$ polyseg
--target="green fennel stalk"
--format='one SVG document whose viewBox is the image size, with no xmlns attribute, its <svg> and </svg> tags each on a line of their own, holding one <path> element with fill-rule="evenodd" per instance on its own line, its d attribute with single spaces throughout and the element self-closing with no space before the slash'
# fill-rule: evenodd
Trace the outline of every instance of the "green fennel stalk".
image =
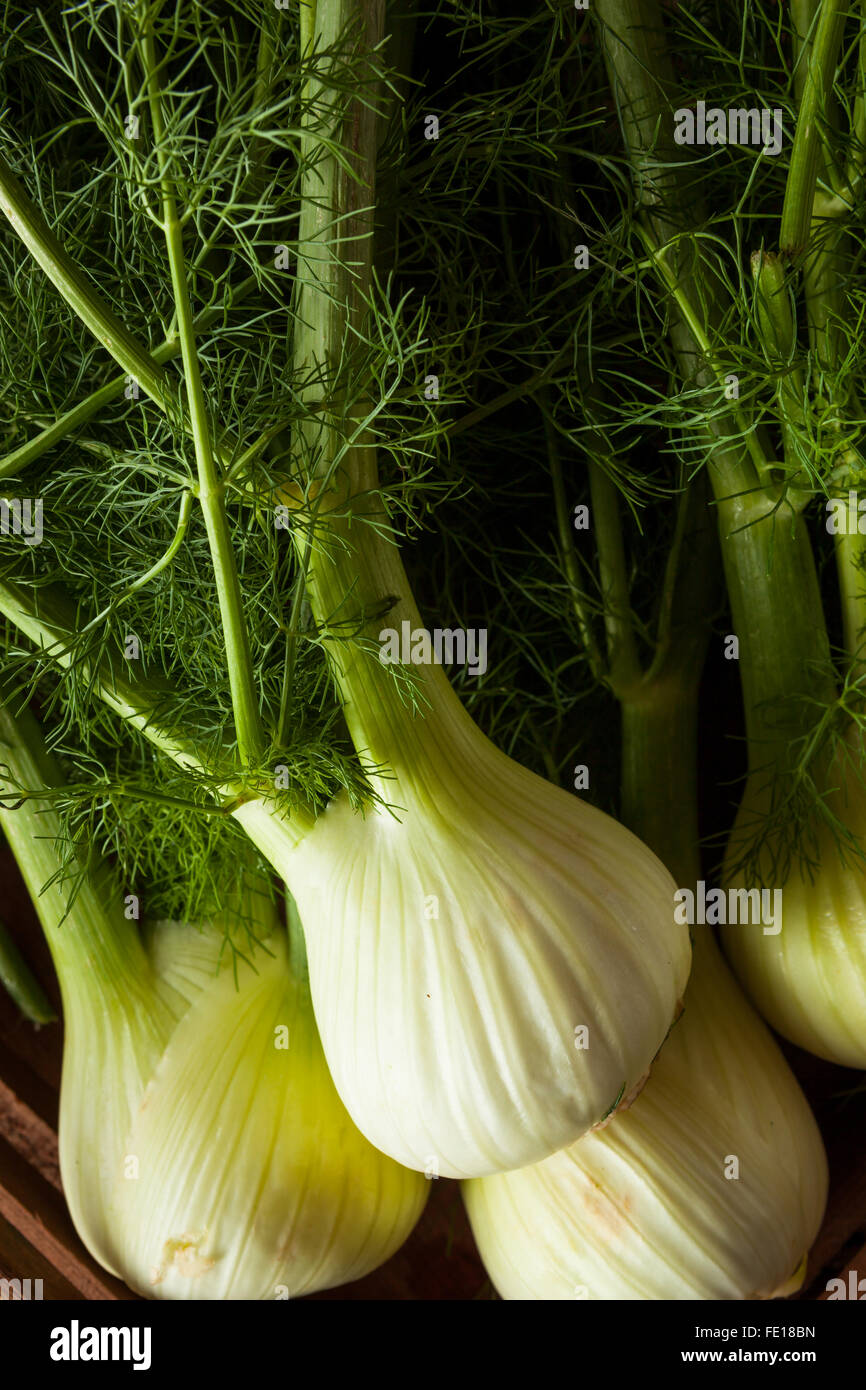
<svg viewBox="0 0 866 1390">
<path fill-rule="evenodd" d="M 796 108 L 788 157 L 765 176 L 781 190 L 779 218 L 757 204 L 760 236 L 752 239 L 740 215 L 770 153 L 756 151 L 744 193 L 732 184 L 729 207 L 697 203 L 687 182 L 707 156 L 696 152 L 666 160 L 675 105 L 689 99 L 672 89 L 664 39 L 670 42 L 673 26 L 651 0 L 622 8 L 602 2 L 595 11 L 604 36 L 611 87 L 642 98 L 655 111 L 656 124 L 622 121 L 638 197 L 646 166 L 661 154 L 670 223 L 650 259 L 669 298 L 668 332 L 681 380 L 704 388 L 709 418 L 702 444 L 715 499 L 744 702 L 749 775 L 726 855 L 724 884 L 754 883 L 781 890 L 784 913 L 773 931 L 738 920 L 728 922 L 725 943 L 743 982 L 773 1026 L 801 1045 L 847 1066 L 862 1066 L 866 973 L 862 855 L 863 804 L 859 642 L 859 538 L 839 544 L 847 670 L 838 682 L 806 514 L 812 499 L 824 500 L 860 477 L 857 438 L 862 427 L 854 355 L 842 349 L 846 317 L 860 314 L 854 242 L 856 197 L 841 196 L 831 132 L 854 69 L 856 94 L 839 158 L 857 166 L 863 9 L 826 0 L 814 6 L 795 6 L 786 83 Z M 706 249 L 684 280 L 669 266 L 665 242 L 687 236 Z M 721 368 L 738 384 L 738 406 L 728 412 L 705 391 Z M 739 453 L 741 475 L 717 466 L 716 434 L 723 462 Z M 799 338 L 798 319 L 808 327 L 808 346 Z M 729 160 L 732 172 L 746 161 L 740 153 Z M 761 22 L 750 6 L 743 24 Z M 640 231 L 645 246 L 658 233 Z"/>
<path fill-rule="evenodd" d="M 773 481 L 769 468 L 749 479 L 747 460 L 755 426 L 744 421 L 741 442 L 715 447 L 708 434 L 708 467 L 716 502 L 733 624 L 740 646 L 739 660 L 752 770 L 772 784 L 789 769 L 792 749 L 814 723 L 814 707 L 833 701 L 834 691 L 829 645 L 814 560 L 799 505 L 790 505 L 783 480 Z M 627 149 L 638 170 L 672 148 L 673 106 L 670 69 L 662 46 L 662 10 L 651 0 L 636 0 L 628 7 L 601 2 L 596 11 L 605 39 L 611 82 L 626 89 L 633 103 L 640 98 L 652 113 L 652 120 L 624 122 Z M 789 249 L 805 245 L 815 188 L 820 141 L 814 109 L 839 45 L 841 6 L 831 4 L 809 57 L 809 74 L 803 85 L 808 110 L 800 111 L 778 237 Z M 709 370 L 707 347 L 717 338 L 723 310 L 716 277 L 697 264 L 676 291 L 671 333 L 683 374 L 701 381 Z M 667 234 L 683 235 L 683 222 L 690 212 L 680 159 L 669 173 L 665 194 L 674 212 Z M 672 290 L 670 275 L 663 289 Z M 647 35 L 656 37 L 652 50 Z"/>
</svg>

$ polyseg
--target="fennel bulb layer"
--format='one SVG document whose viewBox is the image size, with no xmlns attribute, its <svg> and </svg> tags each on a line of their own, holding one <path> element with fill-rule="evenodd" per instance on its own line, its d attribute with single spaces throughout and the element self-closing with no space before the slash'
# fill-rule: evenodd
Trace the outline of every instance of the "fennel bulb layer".
<svg viewBox="0 0 866 1390">
<path fill-rule="evenodd" d="M 213 1300 L 290 1298 L 359 1278 L 389 1258 L 408 1236 L 426 1201 L 427 1184 L 376 1151 L 354 1127 L 332 1084 L 317 1035 L 305 982 L 289 969 L 283 933 L 274 933 L 248 963 L 217 970 L 222 932 L 162 923 L 152 943 L 157 970 L 144 958 L 139 976 L 112 993 L 85 979 L 64 984 L 65 1043 L 60 1121 L 60 1158 L 64 1190 L 77 1230 L 94 1257 L 136 1291 L 150 1298 Z"/>
<path fill-rule="evenodd" d="M 780 1034 L 807 1050 L 836 1064 L 854 1068 L 866 1068 L 866 867 L 850 849 L 843 862 L 837 836 L 823 823 L 810 844 L 793 856 L 787 874 L 780 873 L 771 843 L 760 849 L 754 879 L 761 888 L 781 888 L 782 918 L 780 931 L 766 934 L 760 924 L 735 923 L 722 928 L 723 946 L 739 978 L 761 1013 Z M 866 799 L 856 775 L 847 774 L 848 760 L 840 760 L 836 776 L 829 780 L 837 786 L 826 798 L 829 810 L 861 846 L 866 838 Z M 767 794 L 753 783 L 748 784 L 731 839 L 728 857 L 766 811 Z M 754 887 L 754 882 L 726 872 L 727 887 Z"/>
<path fill-rule="evenodd" d="M 389 794 L 395 812 L 356 814 L 344 798 L 333 802 L 296 849 L 285 840 L 265 803 L 248 803 L 235 814 L 286 878 L 306 923 L 311 987 L 322 1042 L 337 1089 L 359 1129 L 380 1149 L 408 1167 L 452 1177 L 474 1176 L 519 1167 L 545 1157 L 594 1126 L 641 1082 L 671 1025 L 684 990 L 690 957 L 687 929 L 673 921 L 673 880 L 655 856 L 618 823 L 514 763 L 491 745 L 460 710 L 435 775 L 423 758 L 414 760 L 415 777 L 397 778 Z"/>
<path fill-rule="evenodd" d="M 827 1167 L 821 1138 L 805 1098 L 771 1036 L 744 999 L 709 936 L 698 943 L 684 1013 L 664 1047 L 640 1096 L 602 1129 L 536 1165 L 463 1184 L 463 1194 L 479 1251 L 496 1289 L 506 1299 L 673 1300 L 733 1300 L 777 1297 L 799 1286 L 805 1267 L 805 1255 L 819 1228 L 826 1200 Z"/>
<path fill-rule="evenodd" d="M 202 947 L 188 927 L 170 927 L 170 951 L 161 979 L 180 986 L 190 998 L 136 1101 L 107 1200 L 110 1217 L 112 1258 L 129 1285 L 149 1297 L 206 1299 L 287 1298 L 344 1283 L 374 1270 L 403 1243 L 424 1206 L 428 1185 L 374 1150 L 354 1126 L 334 1090 L 319 1042 L 305 983 L 289 970 L 283 933 L 271 937 L 249 966 L 243 961 L 214 975 L 212 958 L 206 971 L 195 958 Z M 81 1127 L 65 1121 L 63 1156 L 82 1145 Z M 198 969 L 193 987 L 191 964 Z"/>
</svg>

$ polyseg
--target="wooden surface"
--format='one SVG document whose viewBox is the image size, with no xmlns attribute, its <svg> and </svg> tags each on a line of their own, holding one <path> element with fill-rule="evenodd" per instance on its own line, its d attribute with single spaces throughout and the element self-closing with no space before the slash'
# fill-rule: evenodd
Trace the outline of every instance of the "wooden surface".
<svg viewBox="0 0 866 1390">
<path fill-rule="evenodd" d="M 63 1201 L 57 1158 L 56 1128 L 63 1031 L 60 1023 L 37 1030 L 23 1019 L 0 990 L 0 1278 L 42 1279 L 44 1299 L 104 1300 L 136 1297 L 95 1263 L 76 1236 Z M 788 1046 L 785 1050 L 813 1105 L 827 1146 L 831 1172 L 831 1194 L 823 1227 L 812 1253 L 806 1283 L 797 1298 L 825 1299 L 827 1280 L 853 1270 L 866 1277 L 866 1092 L 863 1075 L 834 1067 Z M 475 1249 L 456 1183 L 441 1178 L 432 1182 L 430 1201 L 410 1240 L 384 1267 L 355 1284 L 311 1296 L 319 1300 L 484 1300 L 496 1297 Z M 8 850 L 0 852 L 0 916 L 19 943 L 59 1012 L 59 997 L 53 969 L 34 914 Z"/>
</svg>

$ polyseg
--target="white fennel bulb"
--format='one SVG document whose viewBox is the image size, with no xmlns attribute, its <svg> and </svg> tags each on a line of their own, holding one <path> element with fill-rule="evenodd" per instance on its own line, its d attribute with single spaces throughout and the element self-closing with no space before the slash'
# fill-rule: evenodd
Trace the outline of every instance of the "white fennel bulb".
<svg viewBox="0 0 866 1390">
<path fill-rule="evenodd" d="M 87 872 L 71 905 L 68 886 L 42 887 L 58 872 L 56 815 L 36 799 L 0 812 L 0 818 L 39 913 L 61 982 L 65 1035 L 60 1111 L 60 1164 L 64 1191 L 76 1229 L 95 1259 L 139 1293 L 150 1298 L 212 1300 L 281 1300 L 360 1278 L 383 1262 L 405 1241 L 422 1210 L 430 1185 L 372 1147 L 353 1124 L 332 1083 L 320 1044 L 310 1001 L 299 923 L 294 918 L 291 952 L 271 905 L 257 892 L 247 902 L 257 946 L 248 945 L 234 972 L 222 927 L 160 924 L 143 940 L 104 870 Z M 0 756 L 18 787 L 43 787 L 55 780 L 31 720 L 14 721 L 0 709 Z"/>
<path fill-rule="evenodd" d="M 252 958 L 252 966 L 237 961 L 237 981 L 229 963 L 213 973 L 223 934 L 212 930 L 198 943 L 187 926 L 164 925 L 162 981 L 175 984 L 189 1004 L 171 1032 L 135 1109 L 109 1200 L 112 1216 L 112 1242 L 123 1278 L 150 1297 L 212 1299 L 293 1297 L 354 1280 L 376 1268 L 404 1242 L 424 1205 L 429 1185 L 373 1149 L 353 1124 L 334 1089 L 322 1051 L 302 970 L 289 967 L 284 933 L 277 931 Z"/>
<path fill-rule="evenodd" d="M 336 1087 L 359 1129 L 379 1148 L 408 1167 L 456 1178 L 492 1173 L 540 1160 L 590 1129 L 641 1084 L 677 1013 L 691 960 L 687 929 L 673 920 L 673 880 L 657 858 L 622 825 L 524 769 L 497 750 L 471 722 L 448 687 L 437 686 L 439 706 L 404 727 L 401 742 L 391 745 L 392 776 L 380 789 L 396 810 L 357 814 L 343 797 L 332 803 L 297 847 L 290 846 L 274 812 L 261 802 L 243 805 L 237 817 L 286 878 L 306 924 L 311 986 L 320 1034 Z"/>
<path fill-rule="evenodd" d="M 666 1043 L 640 1096 L 601 1130 L 532 1167 L 464 1183 L 463 1194 L 476 1242 L 493 1284 L 504 1299 L 587 1300 L 764 1300 L 793 1292 L 803 1279 L 806 1254 L 819 1229 L 826 1199 L 827 1169 L 821 1138 L 807 1102 L 771 1036 L 738 989 L 709 936 L 698 943 L 683 1015 Z"/>
<path fill-rule="evenodd" d="M 412 1168 L 457 1177 L 495 1172 L 539 1160 L 587 1131 L 642 1082 L 675 1017 L 689 971 L 688 931 L 672 918 L 673 880 L 652 853 L 614 821 L 515 764 L 482 736 L 437 665 L 446 649 L 468 651 L 466 631 L 437 627 L 440 649 L 422 622 L 400 557 L 375 458 L 379 426 L 345 373 L 346 342 L 367 336 L 372 292 L 376 153 L 379 141 L 372 84 L 354 104 L 332 100 L 346 83 L 330 54 L 351 5 L 302 6 L 306 36 L 322 53 L 302 116 L 297 308 L 291 348 L 302 400 L 315 407 L 294 429 L 291 468 L 275 499 L 293 515 L 293 538 L 320 640 L 327 650 L 355 751 L 364 762 L 379 803 L 362 817 L 341 797 L 296 845 L 263 802 L 247 802 L 237 817 L 287 880 L 306 924 L 312 994 L 322 1040 L 336 1086 L 357 1125 L 379 1149 Z M 382 6 L 363 7 L 358 54 L 372 54 L 381 40 Z M 352 150 L 351 172 L 337 153 L 341 140 Z"/>
<path fill-rule="evenodd" d="M 778 907 L 771 931 L 754 921 L 729 923 L 721 929 L 724 948 L 740 980 L 760 1011 L 778 1032 L 801 1047 L 841 1066 L 866 1069 L 866 869 L 856 850 L 866 836 L 866 799 L 860 782 L 859 755 L 853 734 L 849 756 L 840 756 L 828 776 L 827 810 L 855 841 L 842 858 L 836 833 L 822 820 L 814 842 L 805 843 L 782 868 L 777 843 L 771 838 L 759 847 L 754 873 L 747 879 L 733 868 L 740 846 L 767 812 L 769 796 L 765 780 L 750 779 L 731 838 L 725 882 L 728 888 L 757 888 L 777 894 Z"/>
</svg>

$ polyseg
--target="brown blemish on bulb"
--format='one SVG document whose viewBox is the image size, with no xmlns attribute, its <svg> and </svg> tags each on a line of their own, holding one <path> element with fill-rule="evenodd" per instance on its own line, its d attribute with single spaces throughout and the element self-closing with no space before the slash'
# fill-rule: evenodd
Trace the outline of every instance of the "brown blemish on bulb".
<svg viewBox="0 0 866 1390">
<path fill-rule="evenodd" d="M 150 1282 L 152 1286 L 162 1283 L 170 1269 L 184 1277 L 192 1279 L 199 1278 L 209 1271 L 215 1264 L 215 1259 L 201 1254 L 201 1247 L 207 1239 L 207 1231 L 196 1233 L 187 1233 L 178 1238 L 171 1238 L 164 1243 L 162 1254 L 162 1263 L 157 1267 L 152 1269 Z"/>
<path fill-rule="evenodd" d="M 594 1228 L 611 1238 L 618 1236 L 626 1224 L 624 1211 L 620 1209 L 620 1204 L 612 1199 L 605 1189 L 594 1178 L 588 1178 L 591 1188 L 581 1190 L 582 1201 L 588 1213 Z M 629 1204 L 623 1203 L 626 1212 Z"/>
</svg>

